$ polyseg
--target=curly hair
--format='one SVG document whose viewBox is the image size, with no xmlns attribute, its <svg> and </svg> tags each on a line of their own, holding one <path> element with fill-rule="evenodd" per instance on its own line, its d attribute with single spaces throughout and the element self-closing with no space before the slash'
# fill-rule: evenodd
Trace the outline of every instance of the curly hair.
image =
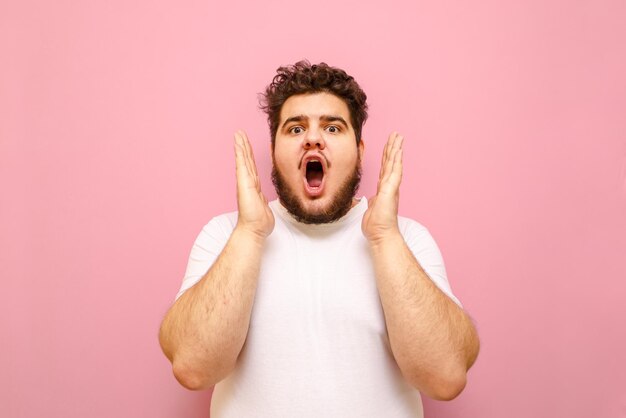
<svg viewBox="0 0 626 418">
<path fill-rule="evenodd" d="M 362 128 L 368 116 L 367 110 L 366 95 L 355 80 L 343 70 L 323 63 L 311 65 L 309 61 L 303 60 L 291 66 L 285 66 L 277 68 L 277 74 L 261 96 L 261 108 L 267 115 L 271 136 L 272 146 L 273 148 L 280 119 L 280 112 L 285 101 L 292 95 L 325 92 L 335 95 L 344 101 L 349 108 L 351 123 L 355 132 L 357 144 L 361 141 Z"/>
</svg>

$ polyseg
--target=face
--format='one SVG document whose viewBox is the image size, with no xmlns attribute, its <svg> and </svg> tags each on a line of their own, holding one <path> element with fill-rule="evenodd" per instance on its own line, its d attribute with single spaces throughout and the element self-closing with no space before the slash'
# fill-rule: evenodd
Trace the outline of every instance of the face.
<svg viewBox="0 0 626 418">
<path fill-rule="evenodd" d="M 361 161 L 364 147 L 362 140 L 357 146 L 355 133 L 350 121 L 349 109 L 343 100 L 329 93 L 314 93 L 290 96 L 282 106 L 273 151 L 273 166 L 272 177 L 280 201 L 297 220 L 306 223 L 327 223 L 338 219 L 347 213 L 356 202 L 354 196 L 359 186 Z"/>
</svg>

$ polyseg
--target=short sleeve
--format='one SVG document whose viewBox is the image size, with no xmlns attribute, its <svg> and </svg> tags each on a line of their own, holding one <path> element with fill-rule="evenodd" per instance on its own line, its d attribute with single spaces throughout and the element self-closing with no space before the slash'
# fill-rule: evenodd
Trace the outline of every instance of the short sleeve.
<svg viewBox="0 0 626 418">
<path fill-rule="evenodd" d="M 176 300 L 186 291 L 198 282 L 203 277 L 213 264 L 224 248 L 234 228 L 234 223 L 232 220 L 233 214 L 227 214 L 213 218 L 204 226 L 194 242 L 191 250 L 181 288 L 176 296 Z"/>
<path fill-rule="evenodd" d="M 462 307 L 461 303 L 453 293 L 447 278 L 447 275 L 442 255 L 434 239 L 431 235 L 427 228 L 417 222 L 407 218 L 399 217 L 399 223 L 400 229 L 407 245 L 423 269 L 438 288 L 449 297 L 458 305 Z"/>
</svg>

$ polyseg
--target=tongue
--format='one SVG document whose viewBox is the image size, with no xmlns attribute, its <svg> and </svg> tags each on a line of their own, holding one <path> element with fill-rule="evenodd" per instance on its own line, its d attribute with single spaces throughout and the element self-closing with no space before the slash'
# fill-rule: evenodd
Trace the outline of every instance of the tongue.
<svg viewBox="0 0 626 418">
<path fill-rule="evenodd" d="M 311 187 L 318 187 L 320 186 L 322 182 L 321 178 L 313 178 L 308 182 Z"/>
<path fill-rule="evenodd" d="M 314 172 L 310 172 L 307 176 L 307 181 L 310 187 L 318 187 L 322 184 L 323 173 L 319 171 L 312 171 Z"/>
</svg>

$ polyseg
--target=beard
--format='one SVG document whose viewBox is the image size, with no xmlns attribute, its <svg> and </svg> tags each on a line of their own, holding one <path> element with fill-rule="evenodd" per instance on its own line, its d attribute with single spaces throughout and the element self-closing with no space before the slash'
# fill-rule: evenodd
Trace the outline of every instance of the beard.
<svg viewBox="0 0 626 418">
<path fill-rule="evenodd" d="M 281 173 L 277 170 L 275 162 L 273 160 L 271 178 L 280 201 L 290 214 L 299 222 L 307 224 L 322 224 L 334 222 L 344 216 L 352 207 L 352 203 L 360 184 L 361 176 L 361 163 L 359 159 L 351 176 L 344 181 L 337 193 L 329 204 L 318 213 L 312 213 L 306 210 Z"/>
</svg>

